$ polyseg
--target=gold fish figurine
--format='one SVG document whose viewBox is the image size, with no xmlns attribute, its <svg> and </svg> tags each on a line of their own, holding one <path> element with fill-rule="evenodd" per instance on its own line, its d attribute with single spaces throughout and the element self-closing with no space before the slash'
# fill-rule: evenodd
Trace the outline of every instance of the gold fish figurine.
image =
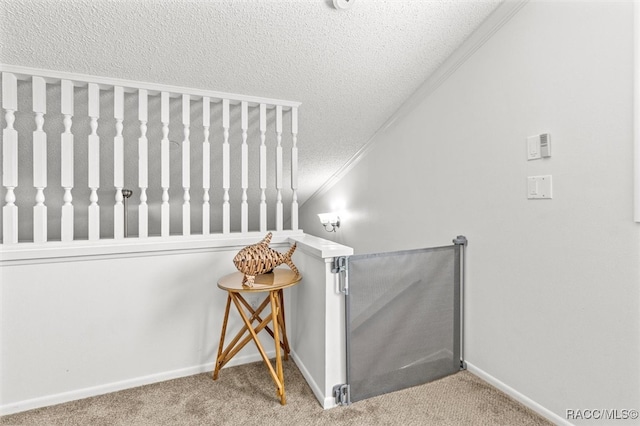
<svg viewBox="0 0 640 426">
<path fill-rule="evenodd" d="M 281 253 L 274 250 L 269 247 L 272 236 L 270 231 L 261 242 L 251 245 L 244 248 L 237 253 L 233 260 L 234 264 L 239 271 L 244 274 L 242 286 L 253 287 L 255 276 L 271 272 L 273 269 L 282 264 L 288 265 L 295 274 L 299 275 L 297 268 L 293 263 L 291 257 L 296 248 L 296 243 L 293 244 L 287 253 Z"/>
</svg>

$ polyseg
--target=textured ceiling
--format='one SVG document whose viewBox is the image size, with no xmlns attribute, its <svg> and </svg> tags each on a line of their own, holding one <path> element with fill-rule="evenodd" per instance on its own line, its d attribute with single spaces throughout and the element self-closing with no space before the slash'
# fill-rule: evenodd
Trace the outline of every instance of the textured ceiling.
<svg viewBox="0 0 640 426">
<path fill-rule="evenodd" d="M 168 84 L 298 101 L 302 102 L 300 113 L 299 147 L 300 183 L 299 198 L 302 203 L 363 146 L 380 127 L 421 84 L 499 4 L 500 0 L 399 1 L 357 0 L 352 9 L 345 11 L 334 10 L 331 0 L 267 1 L 148 1 L 138 0 L 103 1 L 95 0 L 55 1 L 0 0 L 1 63 Z"/>
</svg>

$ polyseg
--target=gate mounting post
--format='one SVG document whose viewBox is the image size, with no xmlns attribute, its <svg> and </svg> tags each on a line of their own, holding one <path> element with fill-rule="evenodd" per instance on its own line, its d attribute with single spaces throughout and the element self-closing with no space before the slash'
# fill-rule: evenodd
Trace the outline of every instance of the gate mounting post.
<svg viewBox="0 0 640 426">
<path fill-rule="evenodd" d="M 349 292 L 347 275 L 348 265 L 348 260 L 346 256 L 334 257 L 333 266 L 330 272 L 339 274 L 339 278 L 340 282 L 339 287 L 339 292 L 348 296 Z"/>
<path fill-rule="evenodd" d="M 460 235 L 453 239 L 454 245 L 460 246 L 460 370 L 467 370 L 467 365 L 464 356 L 464 294 L 465 272 L 465 249 L 468 243 L 467 237 Z"/>
<path fill-rule="evenodd" d="M 333 395 L 335 398 L 335 402 L 339 405 L 350 405 L 351 401 L 350 400 L 350 386 L 347 384 L 338 384 L 333 387 Z"/>
</svg>

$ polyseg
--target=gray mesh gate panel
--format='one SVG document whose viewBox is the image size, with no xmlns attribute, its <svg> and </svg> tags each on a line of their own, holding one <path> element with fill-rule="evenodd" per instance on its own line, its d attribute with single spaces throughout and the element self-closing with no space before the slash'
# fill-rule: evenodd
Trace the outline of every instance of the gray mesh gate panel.
<svg viewBox="0 0 640 426">
<path fill-rule="evenodd" d="M 347 382 L 350 386 L 350 398 L 351 402 L 425 383 L 460 371 L 460 245 L 451 246 L 389 253 L 351 256 L 347 258 L 348 294 L 346 298 L 347 346 Z"/>
</svg>

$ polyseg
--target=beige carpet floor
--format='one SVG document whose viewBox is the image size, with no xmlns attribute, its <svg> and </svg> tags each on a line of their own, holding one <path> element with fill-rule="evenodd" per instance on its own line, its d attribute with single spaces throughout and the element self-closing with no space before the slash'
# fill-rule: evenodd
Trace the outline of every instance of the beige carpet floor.
<svg viewBox="0 0 640 426">
<path fill-rule="evenodd" d="M 470 373 L 464 371 L 428 384 L 414 387 L 328 410 L 323 411 L 293 360 L 285 363 L 285 377 L 287 405 L 281 406 L 275 392 L 275 386 L 262 362 L 222 369 L 218 380 L 214 382 L 209 374 L 201 374 L 11 415 L 0 418 L 1 425 L 81 425 L 85 426 L 114 425 L 298 425 L 467 425 L 552 425 L 546 420 Z"/>
</svg>

